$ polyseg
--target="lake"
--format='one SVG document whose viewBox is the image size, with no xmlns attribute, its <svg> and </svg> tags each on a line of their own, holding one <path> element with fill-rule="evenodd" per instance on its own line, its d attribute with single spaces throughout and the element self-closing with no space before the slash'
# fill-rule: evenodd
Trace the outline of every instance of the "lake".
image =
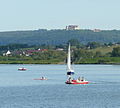
<svg viewBox="0 0 120 108">
<path fill-rule="evenodd" d="M 0 64 L 0 108 L 120 108 L 120 65 L 74 65 L 75 74 L 74 77 L 76 78 L 80 76 L 85 76 L 86 80 L 90 81 L 90 84 L 86 85 L 69 85 L 65 84 L 66 78 L 67 80 L 66 73 L 66 65 L 19 65 Z M 33 80 L 33 79 L 42 77 L 43 76 L 44 76 L 48 78 L 48 80 Z M 23 67 L 27 68 L 27 71 L 18 71 L 19 67 Z"/>
</svg>

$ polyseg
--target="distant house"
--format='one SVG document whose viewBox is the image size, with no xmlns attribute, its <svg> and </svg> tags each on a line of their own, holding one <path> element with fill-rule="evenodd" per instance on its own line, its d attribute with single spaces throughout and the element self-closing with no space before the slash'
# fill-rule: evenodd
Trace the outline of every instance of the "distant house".
<svg viewBox="0 0 120 108">
<path fill-rule="evenodd" d="M 5 53 L 3 53 L 3 56 L 7 56 L 11 55 L 11 52 L 9 50 Z"/>
<path fill-rule="evenodd" d="M 48 49 L 39 49 L 37 50 L 29 50 L 25 51 L 25 54 L 26 56 L 33 55 L 33 53 L 37 52 L 41 52 L 48 51 Z"/>
<path fill-rule="evenodd" d="M 39 49 L 37 50 L 24 50 L 14 51 L 13 50 L 12 55 L 18 55 L 23 56 L 21 55 L 28 56 L 32 55 L 38 52 L 41 52 L 48 51 L 48 49 Z M 3 56 L 7 56 L 12 54 L 11 53 L 8 49 L 7 53 L 3 53 Z"/>
<path fill-rule="evenodd" d="M 59 51 L 63 51 L 65 49 L 61 48 L 58 48 L 55 50 Z"/>
<path fill-rule="evenodd" d="M 93 32 L 101 32 L 101 30 L 99 29 L 94 29 Z"/>
<path fill-rule="evenodd" d="M 39 49 L 37 50 L 27 50 L 26 53 L 30 53 L 39 52 L 47 51 L 47 49 Z"/>
</svg>

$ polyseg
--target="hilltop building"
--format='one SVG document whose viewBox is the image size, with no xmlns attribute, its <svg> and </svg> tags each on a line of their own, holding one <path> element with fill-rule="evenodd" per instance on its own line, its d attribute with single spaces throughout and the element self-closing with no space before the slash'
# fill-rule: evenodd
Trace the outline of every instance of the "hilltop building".
<svg viewBox="0 0 120 108">
<path fill-rule="evenodd" d="M 101 32 L 101 30 L 99 29 L 94 29 L 93 32 Z"/>
<path fill-rule="evenodd" d="M 66 26 L 66 30 L 79 30 L 80 29 L 78 25 L 68 25 L 70 26 Z"/>
</svg>

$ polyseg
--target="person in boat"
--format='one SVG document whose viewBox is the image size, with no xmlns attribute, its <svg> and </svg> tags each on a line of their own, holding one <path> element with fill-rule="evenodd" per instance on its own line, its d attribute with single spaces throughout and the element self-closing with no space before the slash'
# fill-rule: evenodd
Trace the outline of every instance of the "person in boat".
<svg viewBox="0 0 120 108">
<path fill-rule="evenodd" d="M 68 80 L 70 82 L 72 82 L 72 78 L 70 76 Z"/>
<path fill-rule="evenodd" d="M 79 76 L 77 80 L 75 81 L 80 82 L 81 82 L 81 78 Z"/>
<path fill-rule="evenodd" d="M 40 78 L 43 80 L 46 78 L 44 77 Z"/>
<path fill-rule="evenodd" d="M 82 81 L 84 81 L 85 80 L 83 76 L 81 80 Z"/>
<path fill-rule="evenodd" d="M 82 78 L 78 77 L 78 80 L 81 81 L 81 79 Z"/>
</svg>

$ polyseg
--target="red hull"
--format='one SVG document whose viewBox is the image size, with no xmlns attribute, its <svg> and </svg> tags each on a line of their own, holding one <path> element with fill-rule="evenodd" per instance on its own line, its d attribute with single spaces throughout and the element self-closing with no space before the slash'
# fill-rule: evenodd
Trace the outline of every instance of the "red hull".
<svg viewBox="0 0 120 108">
<path fill-rule="evenodd" d="M 64 83 L 69 84 L 89 84 L 89 82 L 88 81 L 84 81 L 78 82 L 75 80 L 70 81 L 72 82 L 67 81 Z"/>
<path fill-rule="evenodd" d="M 26 71 L 26 69 L 17 69 L 20 71 Z"/>
</svg>

